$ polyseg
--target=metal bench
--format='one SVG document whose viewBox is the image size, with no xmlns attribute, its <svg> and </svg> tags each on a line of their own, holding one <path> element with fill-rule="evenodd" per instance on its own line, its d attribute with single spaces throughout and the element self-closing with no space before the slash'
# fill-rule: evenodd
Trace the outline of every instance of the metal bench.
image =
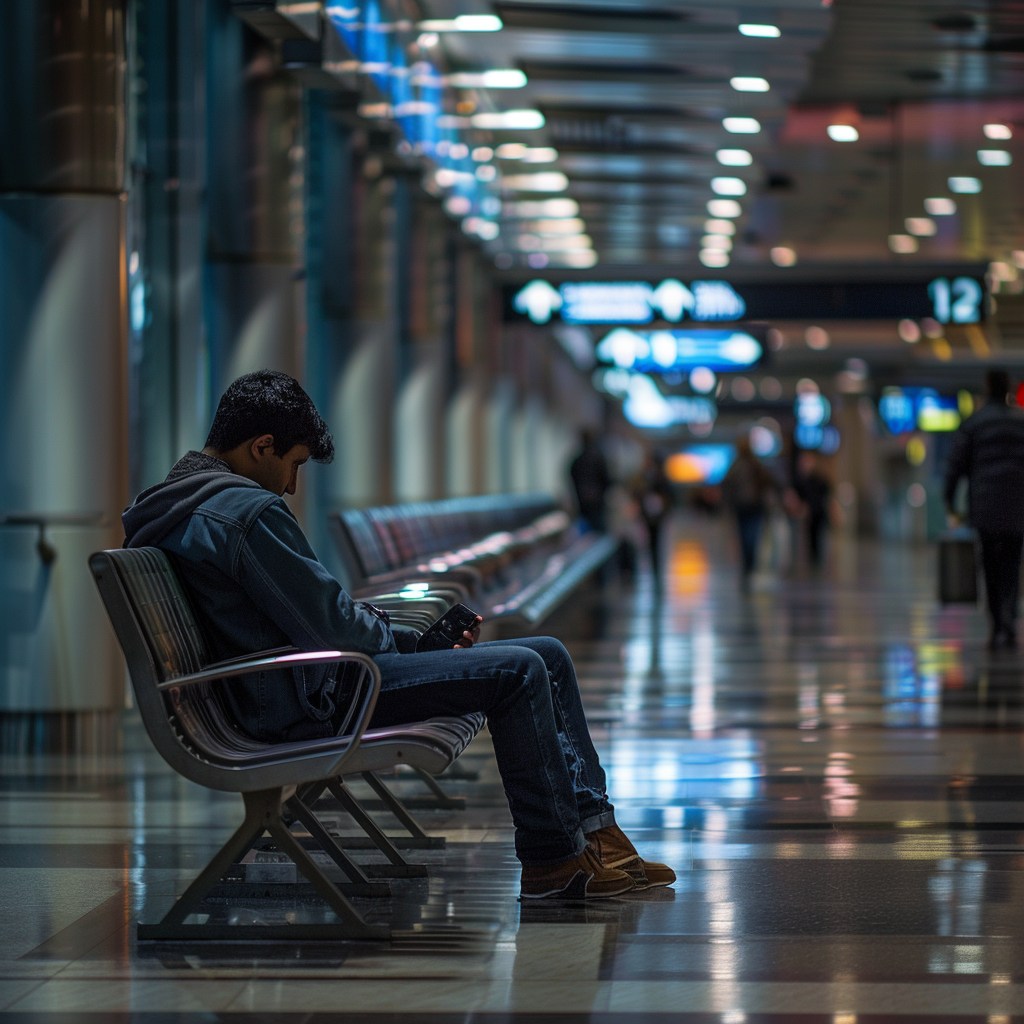
<svg viewBox="0 0 1024 1024">
<path fill-rule="evenodd" d="M 534 628 L 580 583 L 603 564 L 616 550 L 616 539 L 597 533 L 577 534 L 569 518 L 546 493 L 481 496 L 342 511 L 331 516 L 330 525 L 353 595 L 367 597 L 393 612 L 410 596 L 410 584 L 427 587 L 420 596 L 450 602 L 464 599 L 489 619 L 511 620 L 508 625 Z"/>
<path fill-rule="evenodd" d="M 361 654 L 336 651 L 305 652 L 285 647 L 211 665 L 206 643 L 188 599 L 166 555 L 156 548 L 102 551 L 90 557 L 90 567 L 128 665 L 136 701 L 145 729 L 164 760 L 182 776 L 206 788 L 241 793 L 246 810 L 243 822 L 157 925 L 138 924 L 139 939 L 389 939 L 390 927 L 367 921 L 309 853 L 318 847 L 348 879 L 352 893 L 388 895 L 388 886 L 372 882 L 321 824 L 309 805 L 327 787 L 396 866 L 406 862 L 346 789 L 343 776 L 361 774 L 401 820 L 403 810 L 375 773 L 403 763 L 433 775 L 449 767 L 483 726 L 483 715 L 443 718 L 384 729 L 367 729 L 381 683 L 374 661 Z M 223 701 L 223 681 L 261 669 L 327 663 L 339 664 L 339 681 L 351 695 L 348 714 L 339 736 L 300 742 L 263 743 L 235 727 Z M 230 891 L 232 885 L 217 886 L 226 873 L 262 841 L 268 832 L 278 852 L 286 854 L 334 914 L 334 919 L 278 924 L 189 923 L 190 916 L 204 914 L 204 901 L 214 889 Z M 306 828 L 309 837 L 295 836 L 288 825 L 296 821 Z M 411 819 L 402 822 L 414 832 L 419 828 Z"/>
</svg>

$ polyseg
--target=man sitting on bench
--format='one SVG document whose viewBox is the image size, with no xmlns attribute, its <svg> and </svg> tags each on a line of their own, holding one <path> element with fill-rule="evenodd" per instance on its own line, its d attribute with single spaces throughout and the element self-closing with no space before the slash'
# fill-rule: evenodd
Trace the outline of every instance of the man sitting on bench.
<svg viewBox="0 0 1024 1024">
<path fill-rule="evenodd" d="M 299 384 L 284 373 L 263 370 L 238 378 L 222 397 L 204 450 L 183 455 L 164 481 L 141 493 L 123 515 L 127 547 L 157 546 L 169 555 L 197 610 L 215 659 L 227 659 L 274 647 L 351 650 L 373 656 L 383 679 L 370 728 L 402 724 L 438 716 L 485 712 L 514 825 L 522 898 L 600 898 L 674 882 L 676 876 L 668 866 L 643 861 L 615 822 L 603 772 L 589 734 L 572 662 L 558 640 L 544 638 L 478 643 L 479 623 L 451 650 L 411 654 L 416 633 L 391 629 L 384 613 L 353 600 L 319 562 L 282 495 L 296 493 L 298 468 L 310 459 L 329 463 L 335 450 L 328 428 Z M 344 728 L 347 698 L 332 666 L 306 666 L 253 674 L 231 683 L 226 696 L 239 727 L 259 740 L 280 741 L 329 736 Z"/>
</svg>

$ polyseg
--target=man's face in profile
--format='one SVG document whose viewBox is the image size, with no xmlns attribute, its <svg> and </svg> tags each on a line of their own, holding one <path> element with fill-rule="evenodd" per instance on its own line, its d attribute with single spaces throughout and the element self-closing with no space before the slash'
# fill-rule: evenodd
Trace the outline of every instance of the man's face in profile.
<svg viewBox="0 0 1024 1024">
<path fill-rule="evenodd" d="M 264 488 L 280 496 L 296 493 L 298 469 L 310 458 L 310 449 L 306 446 L 298 443 L 282 456 L 277 456 L 273 451 L 272 446 L 262 452 L 253 473 L 252 478 Z"/>
</svg>

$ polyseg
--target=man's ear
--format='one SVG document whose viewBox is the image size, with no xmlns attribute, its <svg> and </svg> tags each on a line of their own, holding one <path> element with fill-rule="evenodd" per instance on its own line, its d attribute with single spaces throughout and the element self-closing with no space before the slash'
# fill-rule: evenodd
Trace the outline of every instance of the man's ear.
<svg viewBox="0 0 1024 1024">
<path fill-rule="evenodd" d="M 273 451 L 274 438 L 272 434 L 264 434 L 253 439 L 250 445 L 249 451 L 253 458 L 259 461 Z"/>
</svg>

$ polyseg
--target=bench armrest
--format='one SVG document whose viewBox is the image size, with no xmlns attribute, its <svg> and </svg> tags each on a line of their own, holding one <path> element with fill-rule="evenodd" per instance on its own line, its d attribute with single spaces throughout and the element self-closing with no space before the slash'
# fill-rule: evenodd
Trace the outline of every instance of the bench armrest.
<svg viewBox="0 0 1024 1024">
<path fill-rule="evenodd" d="M 349 661 L 361 662 L 375 676 L 378 670 L 370 657 L 356 652 L 324 651 L 301 651 L 296 648 L 278 648 L 215 663 L 198 672 L 170 679 L 156 684 L 159 691 L 235 677 L 257 671 L 273 668 L 286 668 L 298 665 L 310 665 Z"/>
</svg>

